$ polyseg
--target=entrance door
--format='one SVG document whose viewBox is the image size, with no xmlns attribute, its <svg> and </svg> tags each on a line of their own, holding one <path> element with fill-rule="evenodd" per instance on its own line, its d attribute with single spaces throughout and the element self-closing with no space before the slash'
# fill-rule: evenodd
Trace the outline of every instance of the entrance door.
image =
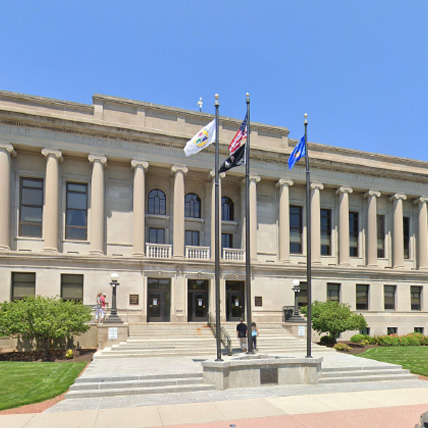
<svg viewBox="0 0 428 428">
<path fill-rule="evenodd" d="M 208 304 L 208 280 L 192 280 L 188 279 L 188 322 L 202 322 L 207 320 Z"/>
<path fill-rule="evenodd" d="M 148 279 L 147 313 L 147 322 L 170 322 L 170 279 Z"/>
<path fill-rule="evenodd" d="M 226 313 L 227 321 L 238 321 L 245 316 L 244 291 L 244 281 L 226 281 Z"/>
</svg>

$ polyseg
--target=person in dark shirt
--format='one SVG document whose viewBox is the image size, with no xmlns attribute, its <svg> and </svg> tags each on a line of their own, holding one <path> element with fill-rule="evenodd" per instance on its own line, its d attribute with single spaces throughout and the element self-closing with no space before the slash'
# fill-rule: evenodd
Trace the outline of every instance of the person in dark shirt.
<svg viewBox="0 0 428 428">
<path fill-rule="evenodd" d="M 246 341 L 247 333 L 247 325 L 245 324 L 243 319 L 241 319 L 239 324 L 238 324 L 236 328 L 237 334 L 237 338 L 239 339 L 242 352 L 246 352 L 247 350 L 247 339 Z"/>
</svg>

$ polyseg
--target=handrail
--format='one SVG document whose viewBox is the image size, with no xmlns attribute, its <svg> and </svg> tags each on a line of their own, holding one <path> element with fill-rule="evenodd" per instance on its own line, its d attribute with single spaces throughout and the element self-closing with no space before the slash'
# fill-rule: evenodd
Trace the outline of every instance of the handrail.
<svg viewBox="0 0 428 428">
<path fill-rule="evenodd" d="M 221 342 L 226 348 L 228 352 L 228 355 L 231 356 L 232 354 L 232 346 L 230 337 L 223 326 L 220 326 L 220 336 Z M 215 338 L 216 336 L 216 320 L 214 316 L 211 312 L 207 312 L 207 319 L 208 325 L 211 329 L 214 335 Z"/>
</svg>

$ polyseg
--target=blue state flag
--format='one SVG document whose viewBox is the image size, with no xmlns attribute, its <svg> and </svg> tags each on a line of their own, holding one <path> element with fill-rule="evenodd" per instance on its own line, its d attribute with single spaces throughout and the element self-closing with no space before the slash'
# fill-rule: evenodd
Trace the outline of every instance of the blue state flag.
<svg viewBox="0 0 428 428">
<path fill-rule="evenodd" d="M 303 136 L 300 141 L 296 146 L 290 156 L 288 160 L 288 163 L 289 169 L 292 169 L 298 160 L 306 155 L 305 142 L 305 137 Z"/>
</svg>

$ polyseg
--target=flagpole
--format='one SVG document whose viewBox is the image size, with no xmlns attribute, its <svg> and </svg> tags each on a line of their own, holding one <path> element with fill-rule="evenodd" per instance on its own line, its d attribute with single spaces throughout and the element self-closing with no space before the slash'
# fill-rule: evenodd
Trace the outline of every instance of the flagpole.
<svg viewBox="0 0 428 428">
<path fill-rule="evenodd" d="M 312 319 L 311 311 L 312 297 L 311 274 L 311 216 L 310 193 L 310 174 L 309 155 L 307 137 L 307 127 L 308 123 L 307 118 L 307 113 L 303 114 L 305 118 L 304 122 L 305 132 L 305 149 L 306 171 L 306 214 L 307 236 L 307 306 L 307 354 L 306 358 L 312 358 L 311 353 Z"/>
<path fill-rule="evenodd" d="M 219 99 L 219 95 L 215 93 L 215 113 L 216 121 L 215 125 L 216 129 L 215 154 L 215 299 L 216 321 L 216 345 L 217 355 L 216 361 L 222 361 L 221 354 L 221 337 L 220 314 L 220 258 L 219 235 Z"/>
<path fill-rule="evenodd" d="M 245 169 L 245 194 L 246 236 L 246 282 L 245 280 L 246 289 L 247 322 L 248 353 L 252 353 L 252 347 L 251 324 L 252 320 L 251 313 L 251 265 L 250 242 L 250 212 L 249 189 L 250 163 L 250 136 L 251 132 L 250 127 L 250 99 L 248 91 L 246 94 L 247 112 L 247 133 Z"/>
</svg>

